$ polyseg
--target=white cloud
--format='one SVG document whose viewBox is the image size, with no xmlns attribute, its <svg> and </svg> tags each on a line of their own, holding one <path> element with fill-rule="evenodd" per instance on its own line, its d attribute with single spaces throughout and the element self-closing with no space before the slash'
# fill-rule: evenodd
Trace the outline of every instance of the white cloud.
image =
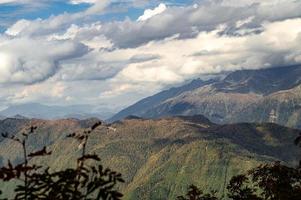
<svg viewBox="0 0 301 200">
<path fill-rule="evenodd" d="M 0 0 L 0 4 L 11 3 L 11 2 L 15 2 L 17 0 Z"/>
<path fill-rule="evenodd" d="M 115 47 L 123 48 L 134 47 L 156 40 L 160 40 L 178 34 L 180 38 L 194 38 L 199 32 L 206 31 L 212 31 L 222 24 L 228 27 L 222 34 L 232 35 L 237 35 L 252 34 L 260 32 L 262 28 L 262 23 L 267 22 L 280 21 L 291 18 L 297 18 L 301 17 L 301 1 L 292 1 L 279 1 L 279 3 L 274 5 L 264 4 L 254 4 L 250 6 L 232 6 L 215 3 L 201 3 L 196 7 L 192 6 L 180 7 L 172 6 L 159 15 L 155 15 L 147 20 L 137 22 L 127 19 L 123 21 L 115 21 L 103 24 L 102 28 L 102 32 L 107 38 L 111 39 Z M 238 24 L 242 27 L 237 27 Z"/>
<path fill-rule="evenodd" d="M 12 36 L 16 36 L 20 34 L 21 34 L 22 31 L 26 29 L 26 28 L 30 26 L 31 22 L 28 20 L 22 19 L 18 21 L 17 22 L 7 29 L 5 33 L 8 35 Z"/>
<path fill-rule="evenodd" d="M 0 4 L 12 3 L 19 4 L 25 4 L 34 3 L 49 2 L 50 4 L 51 0 L 0 0 Z M 89 3 L 95 3 L 99 0 L 70 0 L 69 2 L 72 4 Z"/>
<path fill-rule="evenodd" d="M 123 106 L 155 92 L 169 85 L 179 84 L 183 81 L 209 74 L 218 73 L 225 70 L 250 69 L 292 64 L 301 62 L 301 30 L 301 13 L 301 1 L 280 1 L 274 4 L 270 1 L 263 1 L 249 0 L 237 2 L 228 0 L 220 1 L 209 0 L 196 6 L 171 6 L 166 9 L 165 3 L 146 13 L 137 21 L 130 20 L 102 22 L 91 16 L 102 12 L 108 5 L 109 1 L 95 1 L 88 10 L 73 14 L 66 13 L 46 19 L 20 20 L 10 27 L 6 32 L 0 36 L 0 89 L 6 94 L 0 94 L 0 102 L 7 101 L 18 102 L 22 101 L 71 102 L 75 104 L 83 102 L 95 104 L 116 104 Z M 5 86 L 9 87 L 10 91 L 4 90 Z M 78 0 L 72 3 L 80 3 Z"/>
<path fill-rule="evenodd" d="M 42 19 L 38 18 L 34 20 L 28 20 L 22 19 L 18 21 L 6 30 L 6 34 L 11 36 L 24 37 L 24 36 L 28 37 L 47 36 L 59 32 L 68 28 L 72 24 L 78 23 L 82 23 L 89 19 L 93 15 L 97 15 L 103 13 L 103 12 L 109 4 L 111 0 L 102 0 L 98 1 L 91 6 L 85 10 L 81 12 L 70 14 L 72 13 L 65 13 L 55 16 L 51 16 L 46 19 Z"/>
<path fill-rule="evenodd" d="M 125 82 L 139 83 L 146 82 L 155 82 L 158 84 L 173 84 L 181 82 L 185 80 L 204 75 L 209 74 L 219 73 L 223 71 L 245 69 L 254 69 L 273 66 L 294 64 L 298 58 L 295 52 L 300 52 L 301 48 L 298 45 L 300 41 L 301 29 L 301 19 L 293 19 L 282 21 L 263 24 L 263 32 L 259 34 L 235 37 L 226 35 L 219 35 L 220 29 L 209 32 L 200 32 L 197 37 L 183 40 L 176 38 L 149 43 L 136 48 L 105 52 L 100 56 L 110 60 L 124 60 L 129 59 L 140 52 L 149 55 L 159 53 L 158 59 L 152 60 L 147 60 L 141 63 L 130 63 L 115 77 L 115 81 L 121 80 Z"/>
<path fill-rule="evenodd" d="M 250 6 L 255 4 L 268 5 L 275 5 L 281 3 L 291 1 L 295 1 L 293 0 L 276 0 L 278 1 L 272 0 L 243 0 L 239 1 L 235 0 L 218 0 L 217 3 L 218 1 L 221 5 L 232 6 L 242 7 L 245 6 Z"/>
<path fill-rule="evenodd" d="M 245 25 L 249 24 L 253 21 L 255 17 L 253 16 L 251 16 L 245 19 L 239 20 L 236 22 L 236 26 L 234 27 L 239 28 L 240 28 Z"/>
<path fill-rule="evenodd" d="M 0 4 L 13 3 L 28 3 L 36 1 L 37 0 L 0 0 Z"/>
<path fill-rule="evenodd" d="M 0 61 L 0 83 L 22 83 L 29 84 L 45 80 L 46 79 L 55 74 L 58 68 L 61 61 L 66 60 L 83 55 L 83 54 L 87 53 L 88 49 L 84 45 L 68 41 L 63 42 L 51 41 L 35 40 L 27 38 L 20 39 L 13 39 L 6 42 L 0 45 L 0 55 L 2 59 Z"/>
<path fill-rule="evenodd" d="M 97 0 L 70 0 L 70 3 L 75 4 L 88 3 L 92 4 L 97 2 Z"/>
<path fill-rule="evenodd" d="M 145 10 L 143 15 L 139 17 L 137 21 L 145 21 L 153 17 L 154 16 L 158 15 L 164 12 L 167 8 L 165 4 L 163 3 L 162 3 L 158 5 L 159 6 L 153 9 L 154 10 L 150 9 Z"/>
</svg>

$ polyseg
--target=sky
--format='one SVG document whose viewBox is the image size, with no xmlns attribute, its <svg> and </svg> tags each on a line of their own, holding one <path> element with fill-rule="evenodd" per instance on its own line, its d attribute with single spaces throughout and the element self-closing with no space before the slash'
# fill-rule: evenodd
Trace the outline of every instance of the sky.
<svg viewBox="0 0 301 200">
<path fill-rule="evenodd" d="M 245 69 L 256 69 L 297 64 L 301 63 L 301 1 L 297 0 L 159 0 L 0 0 L 0 109 L 15 104 L 34 102 L 50 105 L 65 105 L 88 104 L 116 111 L 129 105 L 142 98 L 153 94 L 163 89 L 184 83 L 191 80 L 230 71 Z"/>
</svg>

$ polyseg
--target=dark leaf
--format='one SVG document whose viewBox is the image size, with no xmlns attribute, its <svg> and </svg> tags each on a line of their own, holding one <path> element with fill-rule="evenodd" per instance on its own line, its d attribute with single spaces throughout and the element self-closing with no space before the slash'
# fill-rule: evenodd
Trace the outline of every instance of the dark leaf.
<svg viewBox="0 0 301 200">
<path fill-rule="evenodd" d="M 100 121 L 96 123 L 91 127 L 91 130 L 94 130 L 101 125 L 102 125 L 102 122 Z"/>
<path fill-rule="evenodd" d="M 43 149 L 29 154 L 28 157 L 35 157 L 40 156 L 51 155 L 51 151 L 49 152 L 47 152 L 46 147 L 46 145 Z"/>
</svg>

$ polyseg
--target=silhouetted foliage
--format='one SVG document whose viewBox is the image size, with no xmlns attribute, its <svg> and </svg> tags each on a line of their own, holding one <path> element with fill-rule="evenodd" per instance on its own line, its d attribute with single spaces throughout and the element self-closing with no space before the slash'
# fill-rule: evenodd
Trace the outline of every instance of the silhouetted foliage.
<svg viewBox="0 0 301 200">
<path fill-rule="evenodd" d="M 229 193 L 228 196 L 230 199 L 237 200 L 261 200 L 255 193 L 256 190 L 250 187 L 250 182 L 247 177 L 246 175 L 237 175 L 239 176 L 234 176 L 230 181 L 229 185 L 227 187 Z"/>
<path fill-rule="evenodd" d="M 29 162 L 34 157 L 51 155 L 51 151 L 48 151 L 46 146 L 36 152 L 27 153 L 27 148 L 26 144 L 28 137 L 36 131 L 37 127 L 31 126 L 27 133 L 22 133 L 22 139 L 15 136 L 10 136 L 6 133 L 2 134 L 3 137 L 14 141 L 22 145 L 24 157 L 24 162 L 15 166 L 9 160 L 7 166 L 0 168 L 0 180 L 7 182 L 19 180 L 24 183 L 16 185 L 14 197 L 15 200 L 30 200 L 34 199 L 49 200 L 100 200 L 119 200 L 123 196 L 116 188 L 117 184 L 125 181 L 121 178 L 121 174 L 104 167 L 100 164 L 96 164 L 101 160 L 96 154 L 90 154 L 86 153 L 86 147 L 89 136 L 95 129 L 101 125 L 100 121 L 80 134 L 73 133 L 67 136 L 67 137 L 76 139 L 81 145 L 81 155 L 77 160 L 77 164 L 76 168 L 70 168 L 56 172 L 52 172 L 48 167 L 42 166 L 30 165 Z"/>
<path fill-rule="evenodd" d="M 188 191 L 186 195 L 187 196 L 179 196 L 178 195 L 177 200 L 218 200 L 217 196 L 216 198 L 215 196 L 215 192 L 213 192 L 210 194 L 204 194 L 203 191 L 196 187 L 195 185 L 191 185 L 190 187 L 189 185 Z"/>
<path fill-rule="evenodd" d="M 301 174 L 299 170 L 295 168 L 288 167 L 283 165 L 279 162 L 274 162 L 276 163 L 261 165 L 256 168 L 251 170 L 245 175 L 241 175 L 233 177 L 228 185 L 229 197 L 235 200 L 241 199 L 268 200 L 295 200 L 300 199 L 301 195 Z"/>
</svg>

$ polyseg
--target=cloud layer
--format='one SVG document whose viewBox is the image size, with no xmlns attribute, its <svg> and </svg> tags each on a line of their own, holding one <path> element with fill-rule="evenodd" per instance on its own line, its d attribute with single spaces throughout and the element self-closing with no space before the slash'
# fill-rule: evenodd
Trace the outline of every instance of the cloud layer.
<svg viewBox="0 0 301 200">
<path fill-rule="evenodd" d="M 0 55 L 0 83 L 17 83 L 30 84 L 46 80 L 50 77 L 55 74 L 58 69 L 60 62 L 64 60 L 69 59 L 75 58 L 85 54 L 88 52 L 88 48 L 81 43 L 77 43 L 70 41 L 59 42 L 55 41 L 50 42 L 42 40 L 35 40 L 27 38 L 17 38 L 4 42 L 4 44 L 0 45 L 1 50 Z"/>
<path fill-rule="evenodd" d="M 243 1 L 225 0 L 212 0 L 202 1 L 197 4 L 176 6 L 172 4 L 158 4 L 154 7 L 148 8 L 136 19 L 132 19 L 101 21 L 96 16 L 110 12 L 111 5 L 117 1 L 71 0 L 72 4 L 89 3 L 90 7 L 86 10 L 74 14 L 66 13 L 44 19 L 25 20 L 21 18 L 0 35 L 0 89 L 9 88 L 0 98 L 2 102 L 12 102 L 43 101 L 50 103 L 70 104 L 75 103 L 88 103 L 96 105 L 107 105 L 113 109 L 118 109 L 129 104 L 138 99 L 156 92 L 162 88 L 181 83 L 194 78 L 217 73 L 242 69 L 252 69 L 295 64 L 301 63 L 301 25 L 301 2 L 292 0 L 281 1 L 267 0 L 247 0 Z M 134 5 L 136 1 L 127 1 Z"/>
</svg>

